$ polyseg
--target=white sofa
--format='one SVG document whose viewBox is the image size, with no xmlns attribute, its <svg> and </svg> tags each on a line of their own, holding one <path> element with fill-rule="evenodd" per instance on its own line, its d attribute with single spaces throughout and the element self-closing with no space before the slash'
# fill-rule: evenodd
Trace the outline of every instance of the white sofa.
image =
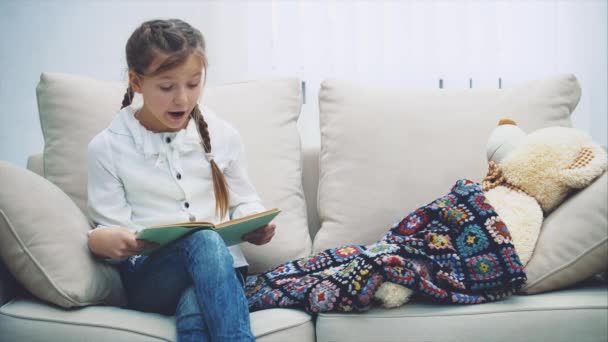
<svg viewBox="0 0 608 342">
<path fill-rule="evenodd" d="M 253 272 L 259 272 L 282 262 L 347 243 L 367 244 L 377 240 L 394 221 L 447 192 L 457 178 L 481 179 L 486 171 L 484 148 L 488 134 L 500 117 L 512 117 L 525 131 L 552 125 L 571 126 L 569 116 L 580 98 L 580 89 L 573 75 L 563 75 L 503 90 L 426 90 L 385 89 L 330 80 L 323 83 L 319 95 L 322 147 L 301 149 L 296 125 L 301 101 L 299 81 L 294 79 L 250 82 L 211 87 L 206 92 L 204 102 L 235 125 L 245 141 L 251 178 L 269 207 L 280 207 L 284 212 L 277 218 L 278 230 L 274 241 L 265 246 L 243 245 Z M 122 98 L 123 86 L 70 75 L 43 73 L 37 92 L 45 146 L 44 154 L 30 157 L 27 168 L 46 178 L 0 162 L 0 312 L 0 341 L 175 341 L 174 317 L 138 312 L 104 304 L 124 301 L 114 270 L 91 257 L 82 247 L 89 226 L 80 211 L 86 202 L 84 154 L 88 140 L 110 121 Z M 605 174 L 586 189 L 571 197 L 546 219 L 536 250 L 526 269 L 529 282 L 522 293 L 495 303 L 456 306 L 440 305 L 418 296 L 401 308 L 387 310 L 378 307 L 364 313 L 323 313 L 314 318 L 299 309 L 271 309 L 251 313 L 253 331 L 259 341 L 599 341 L 608 339 L 608 288 L 606 282 L 592 275 L 605 270 L 608 253 L 607 187 Z M 46 247 L 50 233 L 57 235 L 68 231 L 65 243 Z"/>
</svg>

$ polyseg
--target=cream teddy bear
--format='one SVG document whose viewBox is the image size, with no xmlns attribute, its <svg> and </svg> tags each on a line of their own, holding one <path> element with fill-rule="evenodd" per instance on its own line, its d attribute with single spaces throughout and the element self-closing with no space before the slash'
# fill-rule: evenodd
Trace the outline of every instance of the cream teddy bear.
<svg viewBox="0 0 608 342">
<path fill-rule="evenodd" d="M 556 127 L 540 129 L 527 135 L 511 120 L 501 120 L 490 136 L 486 149 L 489 163 L 488 174 L 482 183 L 484 194 L 508 228 L 514 245 L 524 267 L 532 256 L 536 242 L 539 236 L 544 217 L 564 201 L 566 196 L 575 190 L 584 188 L 607 169 L 607 153 L 602 147 L 592 141 L 590 136 L 574 128 Z M 408 288 L 389 282 L 384 282 L 375 294 L 375 298 L 386 308 L 398 307 L 408 301 L 413 292 Z"/>
</svg>

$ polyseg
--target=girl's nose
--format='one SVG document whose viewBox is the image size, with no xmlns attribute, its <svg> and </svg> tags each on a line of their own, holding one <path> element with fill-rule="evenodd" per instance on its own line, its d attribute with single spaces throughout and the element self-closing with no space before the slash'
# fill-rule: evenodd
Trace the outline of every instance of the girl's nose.
<svg viewBox="0 0 608 342">
<path fill-rule="evenodd" d="M 174 103 L 178 105 L 184 104 L 187 103 L 187 92 L 183 89 L 178 89 L 177 93 L 174 99 Z"/>
</svg>

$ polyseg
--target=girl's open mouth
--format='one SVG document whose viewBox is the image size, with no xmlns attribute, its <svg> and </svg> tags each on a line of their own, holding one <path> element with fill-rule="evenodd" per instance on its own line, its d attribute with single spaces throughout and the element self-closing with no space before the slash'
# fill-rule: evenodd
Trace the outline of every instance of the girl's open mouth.
<svg viewBox="0 0 608 342">
<path fill-rule="evenodd" d="M 184 111 L 175 111 L 173 112 L 168 112 L 172 117 L 179 118 L 183 116 L 186 112 Z"/>
</svg>

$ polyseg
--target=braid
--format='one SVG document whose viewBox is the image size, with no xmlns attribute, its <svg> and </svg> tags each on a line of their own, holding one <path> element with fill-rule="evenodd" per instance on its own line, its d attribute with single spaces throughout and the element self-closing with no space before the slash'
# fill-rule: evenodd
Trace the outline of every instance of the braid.
<svg viewBox="0 0 608 342">
<path fill-rule="evenodd" d="M 209 160 L 212 170 L 213 185 L 216 202 L 216 214 L 222 219 L 228 211 L 229 203 L 229 194 L 226 182 L 223 174 L 214 159 L 210 158 Z M 191 116 L 194 120 L 197 126 L 198 131 L 201 138 L 202 139 L 201 144 L 207 156 L 211 153 L 211 146 L 210 137 L 208 129 L 208 125 L 204 119 L 198 105 L 196 105 L 192 111 Z"/>
<path fill-rule="evenodd" d="M 131 104 L 133 99 L 134 93 L 131 87 L 132 86 L 129 86 L 126 91 L 122 102 L 122 106 L 121 109 L 130 105 Z"/>
<path fill-rule="evenodd" d="M 194 108 L 192 112 L 192 116 L 196 122 L 198 130 L 202 140 L 202 145 L 206 153 L 211 153 L 211 145 L 210 138 L 208 130 L 208 125 L 202 116 L 198 103 Z"/>
</svg>

